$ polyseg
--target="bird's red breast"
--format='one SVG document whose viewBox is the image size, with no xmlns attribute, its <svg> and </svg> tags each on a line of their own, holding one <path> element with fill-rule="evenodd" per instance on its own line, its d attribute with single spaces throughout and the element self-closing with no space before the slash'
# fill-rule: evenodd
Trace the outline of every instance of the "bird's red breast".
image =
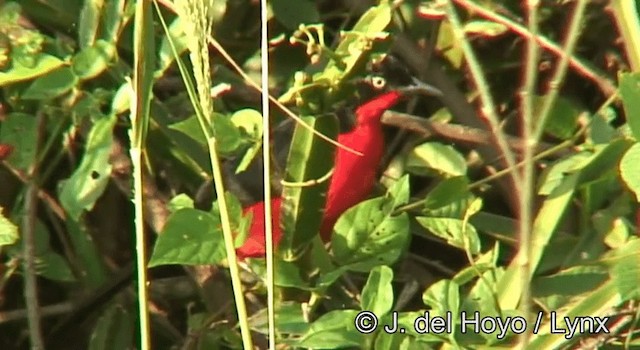
<svg viewBox="0 0 640 350">
<path fill-rule="evenodd" d="M 358 155 L 338 147 L 336 152 L 334 173 L 330 181 L 323 217 L 320 229 L 320 235 L 325 242 L 330 239 L 333 227 L 340 216 L 348 209 L 367 198 L 373 189 L 377 180 L 377 173 L 384 151 L 384 140 L 380 118 L 385 111 L 395 105 L 401 99 L 402 93 L 395 91 L 391 91 L 370 100 L 358 107 L 355 112 L 356 118 L 356 124 L 352 130 L 338 136 L 338 142 L 363 154 Z M 264 202 L 259 202 L 245 209 L 244 213 L 253 212 L 253 219 L 245 245 L 237 249 L 238 257 L 242 259 L 249 257 L 261 257 L 265 255 L 264 217 Z M 272 200 L 272 212 L 274 243 L 277 245 L 283 235 L 279 223 L 281 198 L 277 197 Z"/>
</svg>

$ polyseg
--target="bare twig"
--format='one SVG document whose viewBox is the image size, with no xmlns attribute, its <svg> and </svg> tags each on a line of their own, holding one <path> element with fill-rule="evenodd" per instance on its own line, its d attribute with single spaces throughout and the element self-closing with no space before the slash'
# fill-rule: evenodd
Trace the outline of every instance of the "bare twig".
<svg viewBox="0 0 640 350">
<path fill-rule="evenodd" d="M 29 171 L 25 202 L 25 213 L 23 221 L 22 237 L 23 243 L 24 274 L 25 292 L 25 298 L 27 313 L 29 333 L 31 349 L 37 350 L 44 349 L 44 343 L 41 330 L 40 313 L 37 292 L 37 282 L 35 262 L 36 247 L 35 226 L 37 218 L 38 172 L 38 162 L 34 157 L 34 161 Z M 44 136 L 45 122 L 45 115 L 39 112 L 38 117 L 37 144 L 40 145 Z"/>
<path fill-rule="evenodd" d="M 39 314 L 42 317 L 47 317 L 59 315 L 67 313 L 74 308 L 74 302 L 62 302 L 62 303 L 40 307 Z M 24 309 L 18 309 L 20 310 L 15 310 L 0 312 L 0 324 L 15 321 L 22 320 L 28 316 L 28 311 Z"/>
<path fill-rule="evenodd" d="M 525 39 L 534 38 L 539 46 L 547 50 L 560 57 L 564 56 L 564 50 L 558 45 L 542 35 L 534 35 L 523 26 L 491 10 L 485 8 L 470 0 L 453 0 L 458 4 L 464 7 L 478 15 L 495 22 L 502 24 L 512 31 L 524 37 Z M 617 88 L 614 82 L 591 68 L 579 58 L 572 56 L 569 59 L 569 65 L 579 74 L 591 80 L 595 83 L 605 96 L 610 96 L 616 92 Z"/>
<path fill-rule="evenodd" d="M 392 111 L 386 111 L 381 118 L 383 124 L 400 128 L 411 131 L 424 138 L 429 138 L 435 136 L 443 137 L 454 142 L 469 146 L 476 147 L 490 145 L 493 141 L 492 135 L 487 130 L 456 124 L 452 124 L 436 122 L 414 115 Z M 525 149 L 526 145 L 524 140 L 515 136 L 505 135 L 509 147 L 520 153 Z M 543 142 L 538 144 L 537 151 L 545 151 L 555 147 L 555 145 Z M 562 154 L 566 155 L 566 152 L 560 152 L 556 154 Z"/>
</svg>

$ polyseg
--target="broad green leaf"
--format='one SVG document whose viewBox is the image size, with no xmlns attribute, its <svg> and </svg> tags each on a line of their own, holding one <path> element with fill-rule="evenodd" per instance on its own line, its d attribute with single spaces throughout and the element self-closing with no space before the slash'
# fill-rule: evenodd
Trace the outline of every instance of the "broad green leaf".
<svg viewBox="0 0 640 350">
<path fill-rule="evenodd" d="M 37 134 L 37 121 L 34 116 L 22 113 L 12 113 L 5 117 L 0 127 L 0 140 L 13 146 L 13 151 L 6 160 L 10 164 L 18 169 L 25 171 L 33 164 L 36 156 Z"/>
<path fill-rule="evenodd" d="M 588 137 L 592 143 L 597 144 L 609 143 L 618 135 L 617 131 L 611 124 L 617 117 L 615 110 L 610 106 L 601 110 L 600 113 L 593 115 L 592 120 L 588 129 Z"/>
<path fill-rule="evenodd" d="M 437 209 L 449 204 L 459 199 L 468 192 L 468 179 L 462 175 L 457 177 L 447 178 L 438 183 L 426 196 L 424 206 L 428 209 Z"/>
<path fill-rule="evenodd" d="M 88 349 L 93 350 L 127 349 L 131 347 L 135 330 L 131 314 L 125 308 L 118 304 L 112 303 L 102 314 L 95 326 L 90 337 Z"/>
<path fill-rule="evenodd" d="M 533 224 L 532 240 L 529 263 L 532 271 L 536 271 L 539 267 L 542 257 L 566 210 L 570 204 L 576 190 L 581 186 L 600 179 L 606 172 L 615 169 L 622 155 L 631 145 L 629 140 L 620 139 L 598 148 L 595 153 L 586 164 L 580 167 L 577 173 L 567 176 L 561 182 L 549 195 L 538 212 Z M 516 256 L 512 261 L 499 282 L 498 293 L 498 299 L 502 309 L 516 309 L 522 290 L 522 270 L 519 264 L 520 258 Z"/>
<path fill-rule="evenodd" d="M 216 148 L 222 155 L 230 155 L 235 153 L 237 149 L 241 146 L 243 141 L 239 130 L 227 116 L 220 115 L 216 115 L 213 125 L 214 134 L 216 138 Z"/>
<path fill-rule="evenodd" d="M 312 323 L 309 329 L 300 339 L 296 345 L 303 348 L 326 349 L 333 349 L 345 347 L 358 347 L 364 342 L 365 336 L 355 329 L 354 321 L 358 313 L 358 310 L 334 310 L 323 315 L 318 319 Z"/>
<path fill-rule="evenodd" d="M 284 233 L 280 244 L 280 248 L 286 258 L 298 255 L 299 250 L 305 247 L 317 235 L 321 220 L 320 213 L 324 207 L 324 197 L 329 181 L 326 180 L 320 183 L 304 186 L 285 186 L 283 192 L 283 217 L 282 221 Z M 306 129 L 297 124 L 294 132 L 292 144 L 288 155 L 285 180 L 291 183 L 298 184 L 323 178 L 332 170 L 334 156 L 335 148 Z M 303 120 L 320 132 L 330 137 L 334 137 L 337 133 L 337 124 L 334 118 L 328 116 L 319 118 L 304 117 Z"/>
<path fill-rule="evenodd" d="M 114 45 L 103 40 L 98 40 L 93 45 L 83 49 L 73 57 L 71 67 L 76 76 L 82 79 L 91 79 L 102 73 L 108 66 L 115 54 L 115 47 Z"/>
<path fill-rule="evenodd" d="M 201 128 L 196 115 L 193 115 L 189 117 L 173 124 L 169 125 L 169 129 L 179 131 L 190 138 L 197 142 L 201 145 L 206 145 L 206 138 Z M 225 116 L 219 115 L 220 119 L 226 118 Z M 223 130 L 224 127 L 220 127 L 219 129 Z M 217 114 L 215 118 L 219 118 Z M 225 136 L 222 134 L 221 138 Z M 224 124 L 224 121 L 220 122 Z M 220 142 L 224 144 L 226 142 Z"/>
<path fill-rule="evenodd" d="M 634 73 L 622 73 L 619 77 L 619 84 L 620 94 L 622 98 L 624 108 L 627 122 L 636 140 L 640 141 L 640 73 L 636 72 Z"/>
<path fill-rule="evenodd" d="M 463 156 L 451 146 L 445 145 L 435 142 L 426 142 L 414 148 L 407 158 L 407 166 L 408 170 L 421 175 L 431 175 L 433 170 L 446 176 L 461 176 L 466 175 L 467 169 L 466 162 Z"/>
<path fill-rule="evenodd" d="M 460 303 L 460 294 L 459 290 L 460 286 L 451 280 L 443 279 L 433 284 L 423 293 L 422 297 L 423 303 L 434 311 L 434 314 L 443 315 L 450 311 L 454 315 L 458 314 Z"/>
<path fill-rule="evenodd" d="M 415 339 L 407 335 L 394 333 L 379 332 L 376 337 L 374 345 L 374 350 L 389 350 L 410 349 L 423 350 L 425 345 L 420 344 L 416 344 Z"/>
<path fill-rule="evenodd" d="M 103 261 L 95 242 L 92 238 L 86 226 L 78 221 L 68 218 L 65 222 L 65 228 L 68 233 L 72 243 L 73 251 L 76 252 L 79 262 L 75 266 L 79 271 L 77 277 L 81 278 L 81 282 L 85 285 L 95 288 L 102 286 L 106 279 L 107 271 L 103 263 Z"/>
<path fill-rule="evenodd" d="M 463 220 L 451 218 L 425 217 L 417 217 L 416 220 L 425 228 L 437 236 L 446 240 L 451 245 L 466 250 L 467 245 L 471 254 L 476 254 L 480 252 L 480 241 L 476 229 L 470 224 L 464 225 Z"/>
<path fill-rule="evenodd" d="M 405 176 L 389 190 L 386 196 L 367 200 L 349 209 L 340 217 L 335 226 L 332 238 L 332 250 L 335 261 L 341 266 L 350 265 L 350 269 L 356 271 L 369 271 L 375 266 L 393 264 L 403 254 L 407 247 L 410 239 L 409 220 L 406 213 L 402 213 L 396 216 L 392 215 L 394 208 L 407 202 L 409 193 L 408 176 Z"/>
<path fill-rule="evenodd" d="M 32 67 L 25 66 L 16 61 L 13 62 L 11 69 L 4 71 L 0 71 L 0 87 L 17 82 L 31 79 L 42 76 L 58 69 L 65 64 L 63 63 L 65 62 L 54 56 L 46 54 L 39 54 L 34 57 L 35 63 Z"/>
<path fill-rule="evenodd" d="M 362 310 L 371 311 L 379 318 L 390 312 L 394 302 L 394 295 L 392 283 L 393 281 L 393 270 L 386 266 L 376 266 L 370 273 L 367 281 L 362 291 L 361 302 L 361 306 Z"/>
<path fill-rule="evenodd" d="M 576 266 L 561 271 L 553 275 L 536 278 L 532 282 L 532 296 L 543 305 L 550 310 L 556 310 L 560 308 L 572 299 L 580 295 L 590 293 L 603 283 L 609 278 L 606 268 L 599 266 Z"/>
<path fill-rule="evenodd" d="M 621 176 L 627 187 L 635 194 L 637 202 L 640 202 L 640 143 L 637 143 L 630 147 L 621 159 L 619 167 Z"/>
<path fill-rule="evenodd" d="M 557 187 L 562 183 L 567 175 L 575 173 L 578 170 L 586 165 L 592 159 L 593 155 L 589 152 L 585 151 L 580 153 L 575 154 L 560 160 L 544 170 L 540 177 L 540 185 L 538 190 L 538 194 L 543 195 L 548 195 Z"/>
<path fill-rule="evenodd" d="M 315 3 L 309 0 L 299 0 L 295 1 L 283 0 L 273 0 L 270 2 L 275 18 L 287 28 L 293 30 L 298 29 L 299 24 L 313 24 L 320 21 L 320 16 Z"/>
<path fill-rule="evenodd" d="M 640 299 L 640 239 L 634 238 L 623 246 L 609 252 L 603 260 L 606 264 L 610 266 L 610 273 L 615 287 L 622 301 L 635 300 Z"/>
<path fill-rule="evenodd" d="M 60 96 L 69 91 L 78 83 L 78 78 L 74 73 L 71 68 L 65 66 L 58 69 L 38 78 L 27 88 L 22 96 L 23 99 L 39 100 L 46 99 L 51 99 Z"/>
<path fill-rule="evenodd" d="M 275 313 L 277 330 L 278 332 L 290 335 L 301 335 L 308 331 L 310 324 L 305 321 L 303 313 L 303 305 L 295 302 L 286 301 L 279 304 Z M 264 308 L 252 315 L 249 320 L 252 330 L 264 334 L 268 334 L 268 310 Z"/>
<path fill-rule="evenodd" d="M 150 267 L 169 264 L 196 265 L 207 265 L 216 264 L 226 257 L 220 221 L 218 216 L 194 209 L 184 208 L 171 214 L 162 232 L 158 237 L 149 263 Z"/>
<path fill-rule="evenodd" d="M 597 288 L 575 302 L 567 309 L 556 310 L 556 327 L 566 329 L 565 317 L 574 321 L 577 317 L 591 316 L 592 317 L 603 317 L 610 314 L 611 309 L 620 305 L 622 301 L 616 289 L 612 284 L 610 279 Z M 532 349 L 565 349 L 568 345 L 578 341 L 581 337 L 566 337 L 563 332 L 549 333 L 550 327 L 549 320 L 546 316 L 540 327 L 543 331 L 533 335 L 528 347 Z"/>
<path fill-rule="evenodd" d="M 263 133 L 262 122 L 262 116 L 260 112 L 252 109 L 244 109 L 234 113 L 231 117 L 231 122 L 242 131 L 243 137 L 248 139 L 248 141 L 251 145 L 244 155 L 236 170 L 236 174 L 245 171 L 253 160 L 260 152 L 262 145 L 262 137 Z"/>
<path fill-rule="evenodd" d="M 111 115 L 97 120 L 93 126 L 89 134 L 85 151 L 80 164 L 69 179 L 63 183 L 60 193 L 60 199 L 61 203 L 71 218 L 77 220 L 84 210 L 88 210 L 92 209 L 96 201 L 102 194 L 108 184 L 112 168 L 109 161 L 113 140 L 113 129 L 117 119 L 115 115 Z"/>
<path fill-rule="evenodd" d="M 51 250 L 48 250 L 36 256 L 36 271 L 38 275 L 54 281 L 69 282 L 75 281 L 75 278 L 66 260 L 60 255 Z"/>
<path fill-rule="evenodd" d="M 18 227 L 14 224 L 6 217 L 5 217 L 3 213 L 3 209 L 0 205 L 0 247 L 2 246 L 11 245 L 15 243 L 19 238 L 18 233 Z"/>
<path fill-rule="evenodd" d="M 495 293 L 497 286 L 497 282 L 502 275 L 503 269 L 491 269 L 485 264 L 479 265 L 480 276 L 475 270 L 474 273 L 474 284 L 470 291 L 464 296 L 464 300 L 460 309 L 466 310 L 468 314 L 477 311 L 484 317 L 486 316 L 493 317 L 499 317 L 504 310 L 498 310 L 498 306 L 495 301 Z"/>
<path fill-rule="evenodd" d="M 586 112 L 565 98 L 559 97 L 553 106 L 546 124 L 545 127 L 545 132 L 563 140 L 571 138 L 578 126 L 577 122 L 579 115 Z M 534 106 L 541 108 L 544 100 L 544 97 L 534 96 Z M 538 113 L 538 111 L 534 109 L 534 113 Z"/>
<path fill-rule="evenodd" d="M 194 208 L 194 203 L 193 199 L 186 194 L 182 193 L 181 193 L 172 198 L 168 204 L 168 208 L 170 212 L 174 212 L 180 209 L 187 208 Z"/>
<path fill-rule="evenodd" d="M 583 186 L 599 180 L 605 175 L 607 174 L 607 171 L 615 172 L 621 159 L 624 154 L 633 144 L 629 139 L 619 139 L 614 141 L 602 148 L 598 149 L 594 157 L 580 172 L 580 185 Z"/>
</svg>

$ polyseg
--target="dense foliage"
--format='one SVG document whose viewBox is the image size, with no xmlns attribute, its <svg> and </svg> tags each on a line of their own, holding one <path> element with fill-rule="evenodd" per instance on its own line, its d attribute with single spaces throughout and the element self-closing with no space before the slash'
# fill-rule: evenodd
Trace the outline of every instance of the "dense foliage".
<svg viewBox="0 0 640 350">
<path fill-rule="evenodd" d="M 242 327 L 258 348 L 267 348 L 268 320 L 266 289 L 275 284 L 275 339 L 280 348 L 467 349 L 510 348 L 551 349 L 640 348 L 640 45 L 638 1 L 534 1 L 408 0 L 404 1 L 272 0 L 268 2 L 268 92 L 272 96 L 269 131 L 264 129 L 259 84 L 263 67 L 260 48 L 261 10 L 259 1 L 23 0 L 0 3 L 0 348 L 128 349 L 150 340 L 153 349 L 200 349 L 243 348 Z M 392 59 L 413 76 L 440 89 L 442 97 L 416 95 L 383 114 L 386 146 L 376 188 L 368 199 L 346 211 L 336 223 L 329 244 L 318 237 L 322 211 L 336 147 L 316 134 L 335 139 L 348 123 L 349 114 L 368 96 L 358 84 L 380 73 L 380 65 Z M 283 238 L 275 252 L 274 278 L 267 278 L 265 259 L 228 259 L 247 237 L 252 218 L 241 209 L 263 199 L 262 156 L 264 134 L 271 136 L 270 189 L 284 198 L 280 223 Z M 148 304 L 135 287 L 135 258 L 148 259 Z M 145 310 L 137 312 L 140 301 L 149 307 L 151 336 L 145 335 Z M 238 306 L 233 289 L 245 296 L 246 308 Z"/>
</svg>

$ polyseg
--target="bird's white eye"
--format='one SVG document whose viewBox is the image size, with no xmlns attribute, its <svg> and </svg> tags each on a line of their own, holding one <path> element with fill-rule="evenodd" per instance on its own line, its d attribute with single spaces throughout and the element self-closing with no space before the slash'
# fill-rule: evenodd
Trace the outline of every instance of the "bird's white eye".
<svg viewBox="0 0 640 350">
<path fill-rule="evenodd" d="M 381 89 L 385 87 L 386 85 L 386 80 L 382 77 L 378 76 L 374 76 L 370 78 L 371 85 L 375 88 L 377 89 Z"/>
</svg>

